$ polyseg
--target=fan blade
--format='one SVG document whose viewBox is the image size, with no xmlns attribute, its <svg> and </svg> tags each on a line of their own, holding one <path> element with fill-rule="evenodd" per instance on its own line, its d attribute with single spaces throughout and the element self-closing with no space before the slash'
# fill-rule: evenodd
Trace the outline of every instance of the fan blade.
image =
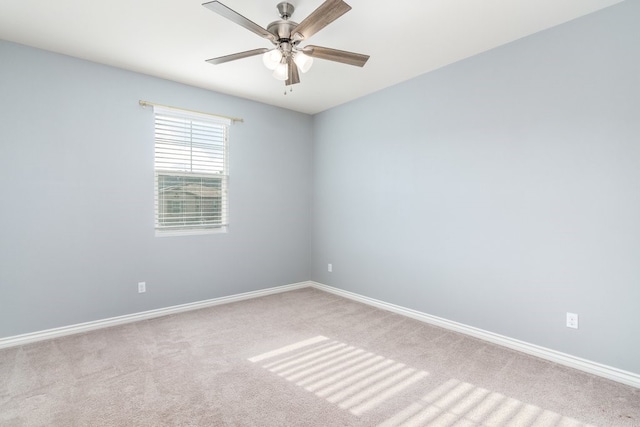
<svg viewBox="0 0 640 427">
<path fill-rule="evenodd" d="M 272 42 L 276 42 L 276 37 L 264 28 L 236 12 L 218 1 L 212 1 L 207 3 L 203 3 L 203 6 L 220 15 L 247 29 L 264 38 L 271 40 Z"/>
<path fill-rule="evenodd" d="M 216 65 L 244 58 L 262 54 L 270 50 L 271 49 L 265 48 L 256 49 L 237 53 L 210 59 L 206 60 L 208 63 Z"/>
<path fill-rule="evenodd" d="M 289 86 L 291 85 L 300 83 L 299 73 L 298 68 L 294 61 L 290 59 L 289 60 L 288 65 L 288 69 L 289 73 L 288 78 L 285 82 L 285 86 Z"/>
<path fill-rule="evenodd" d="M 294 29 L 292 31 L 294 41 L 298 42 L 302 40 L 307 39 L 350 10 L 352 8 L 342 0 L 327 0 L 307 17 Z"/>
<path fill-rule="evenodd" d="M 369 55 L 366 55 L 318 46 L 305 46 L 303 52 L 307 55 L 316 58 L 328 60 L 347 64 L 362 67 L 364 66 L 369 58 Z"/>
</svg>

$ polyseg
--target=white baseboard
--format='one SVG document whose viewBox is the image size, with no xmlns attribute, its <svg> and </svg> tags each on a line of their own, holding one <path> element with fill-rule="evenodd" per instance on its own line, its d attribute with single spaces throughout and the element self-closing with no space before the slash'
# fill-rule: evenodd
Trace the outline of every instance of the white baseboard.
<svg viewBox="0 0 640 427">
<path fill-rule="evenodd" d="M 461 333 L 560 364 L 631 386 L 640 388 L 640 375 L 525 342 L 456 322 L 350 292 L 312 281 L 297 283 L 185 304 L 73 325 L 4 338 L 0 338 L 0 349 L 17 346 L 50 339 L 148 319 L 265 296 L 308 287 L 314 288 L 427 323 Z"/>
<path fill-rule="evenodd" d="M 430 324 L 461 333 L 553 362 L 638 388 L 640 388 L 640 375 L 570 355 L 487 331 L 463 324 L 371 298 L 315 282 L 310 282 L 312 287 L 324 291 L 382 309 L 412 318 Z"/>
<path fill-rule="evenodd" d="M 17 346 L 50 339 L 109 327 L 189 311 L 233 302 L 240 301 L 293 290 L 311 286 L 312 282 L 302 282 L 293 284 L 275 287 L 228 296 L 174 306 L 126 315 L 56 328 L 3 338 L 0 338 L 0 349 Z"/>
</svg>

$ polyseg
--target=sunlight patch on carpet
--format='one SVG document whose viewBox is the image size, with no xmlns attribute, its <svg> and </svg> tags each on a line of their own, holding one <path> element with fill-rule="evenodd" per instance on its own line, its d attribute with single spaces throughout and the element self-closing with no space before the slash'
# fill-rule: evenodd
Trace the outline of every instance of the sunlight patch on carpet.
<svg viewBox="0 0 640 427">
<path fill-rule="evenodd" d="M 319 336 L 252 357 L 248 360 L 259 364 L 264 368 L 350 412 L 355 415 L 360 415 L 374 408 L 428 376 L 427 372 L 417 370 L 395 361 L 325 337 Z"/>
<path fill-rule="evenodd" d="M 476 386 L 472 384 L 451 379 L 423 396 L 419 401 L 414 402 L 378 426 L 381 427 L 415 427 L 436 426 L 441 427 L 454 426 L 514 426 L 549 427 L 596 427 L 530 404 L 526 404 L 516 399 Z"/>
<path fill-rule="evenodd" d="M 252 357 L 248 360 L 341 408 L 359 416 L 379 406 L 413 387 L 419 387 L 419 383 L 430 374 L 382 356 L 323 336 L 316 336 Z M 514 398 L 455 379 L 450 379 L 413 402 L 407 397 L 410 404 L 382 423 L 379 427 L 474 426 L 589 427 L 593 426 L 555 412 L 522 402 Z M 419 389 L 414 388 L 411 396 L 420 396 Z"/>
</svg>

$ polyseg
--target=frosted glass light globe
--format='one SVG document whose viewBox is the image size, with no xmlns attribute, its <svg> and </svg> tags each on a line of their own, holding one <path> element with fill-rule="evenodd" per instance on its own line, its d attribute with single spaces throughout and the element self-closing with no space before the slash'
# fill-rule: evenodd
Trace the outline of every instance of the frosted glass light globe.
<svg viewBox="0 0 640 427">
<path fill-rule="evenodd" d="M 294 61 L 299 68 L 302 73 L 306 73 L 311 67 L 313 63 L 313 58 L 307 55 L 302 52 L 297 52 L 294 57 Z"/>
<path fill-rule="evenodd" d="M 288 64 L 286 63 L 279 63 L 273 72 L 272 76 L 278 80 L 283 80 L 283 81 L 288 79 Z"/>
<path fill-rule="evenodd" d="M 277 49 L 273 49 L 268 51 L 263 54 L 263 62 L 266 67 L 271 70 L 275 70 L 280 63 L 282 57 L 282 53 Z"/>
</svg>

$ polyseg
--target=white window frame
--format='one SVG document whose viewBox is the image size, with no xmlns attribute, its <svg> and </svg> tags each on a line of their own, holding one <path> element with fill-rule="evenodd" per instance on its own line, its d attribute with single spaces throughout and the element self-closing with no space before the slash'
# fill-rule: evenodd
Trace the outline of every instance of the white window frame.
<svg viewBox="0 0 640 427">
<path fill-rule="evenodd" d="M 155 235 L 161 237 L 168 236 L 225 233 L 228 227 L 228 137 L 231 120 L 222 117 L 162 106 L 154 106 L 154 213 Z M 174 213 L 169 208 L 170 204 L 179 206 Z"/>
</svg>

